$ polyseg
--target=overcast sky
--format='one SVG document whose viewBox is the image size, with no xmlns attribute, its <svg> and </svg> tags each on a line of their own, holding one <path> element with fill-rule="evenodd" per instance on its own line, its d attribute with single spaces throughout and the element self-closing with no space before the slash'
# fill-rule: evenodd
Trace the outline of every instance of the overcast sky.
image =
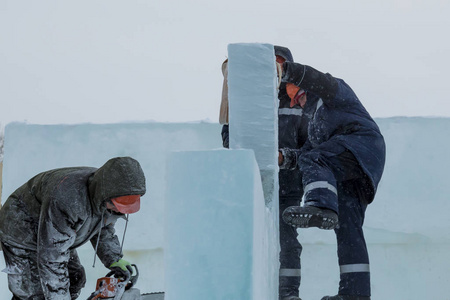
<svg viewBox="0 0 450 300">
<path fill-rule="evenodd" d="M 227 44 L 242 42 L 248 43 L 257 42 L 282 45 L 290 48 L 296 61 L 344 79 L 354 90 L 373 117 L 408 116 L 450 116 L 450 38 L 450 0 L 380 0 L 376 1 L 348 0 L 309 1 L 263 0 L 256 1 L 236 0 L 221 1 L 201 0 L 68 0 L 36 1 L 0 0 L 0 122 L 4 125 L 15 120 L 43 124 L 71 123 L 113 123 L 125 121 L 160 121 L 179 122 L 204 120 L 217 123 L 222 84 L 221 63 L 227 57 Z"/>
</svg>

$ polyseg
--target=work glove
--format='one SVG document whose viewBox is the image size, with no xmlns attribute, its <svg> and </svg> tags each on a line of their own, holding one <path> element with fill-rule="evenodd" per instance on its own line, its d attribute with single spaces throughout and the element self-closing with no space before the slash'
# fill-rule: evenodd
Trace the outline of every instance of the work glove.
<svg viewBox="0 0 450 300">
<path fill-rule="evenodd" d="M 121 278 L 126 282 L 128 282 L 133 272 L 133 268 L 131 264 L 127 261 L 123 259 L 120 259 L 120 260 L 111 264 L 109 268 L 111 271 L 108 276 L 113 275 L 117 278 Z"/>
<path fill-rule="evenodd" d="M 281 148 L 283 149 L 279 149 L 278 160 L 279 168 L 282 169 L 293 170 L 297 168 L 297 158 L 298 150 L 285 148 Z"/>
</svg>

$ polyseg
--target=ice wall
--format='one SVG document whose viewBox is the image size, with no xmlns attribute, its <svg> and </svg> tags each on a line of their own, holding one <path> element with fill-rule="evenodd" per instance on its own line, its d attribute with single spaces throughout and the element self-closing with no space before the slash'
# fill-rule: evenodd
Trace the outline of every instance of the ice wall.
<svg viewBox="0 0 450 300">
<path fill-rule="evenodd" d="M 380 128 L 385 136 L 387 148 L 386 169 L 380 184 L 376 202 L 369 209 L 366 224 L 371 227 L 394 231 L 412 235 L 417 234 L 430 238 L 434 243 L 450 242 L 450 218 L 448 213 L 450 194 L 448 187 L 450 164 L 449 148 L 450 144 L 450 118 L 390 118 L 378 120 Z"/>
<path fill-rule="evenodd" d="M 450 157 L 447 152 L 450 147 L 450 118 L 389 118 L 376 120 L 387 142 L 387 159 L 385 171 L 375 201 L 368 207 L 364 228 L 370 256 L 373 300 L 390 299 L 400 300 L 447 299 L 450 294 L 450 236 L 448 173 L 450 166 Z M 173 151 L 220 149 L 220 124 L 199 123 L 179 124 L 158 123 L 94 125 L 90 124 L 41 126 L 21 124 L 11 124 L 6 127 L 3 184 L 3 202 L 14 189 L 36 173 L 51 168 L 76 165 L 86 165 L 99 166 L 112 156 L 129 155 L 136 157 L 142 163 L 147 179 L 148 193 L 143 199 L 142 210 L 131 218 L 125 243 L 125 256 L 138 265 L 141 271 L 138 287 L 145 293 L 164 289 L 164 264 L 163 225 L 167 156 Z M 303 243 L 301 297 L 305 299 L 320 299 L 324 295 L 337 293 L 339 273 L 334 232 L 313 229 L 299 230 L 299 240 Z M 97 267 L 92 270 L 93 248 L 89 245 L 78 251 L 87 271 L 88 282 L 80 299 L 85 299 L 94 290 L 96 278 L 106 275 L 105 269 L 97 263 Z M 0 271 L 0 300 L 10 298 L 5 274 Z M 5 266 L 0 254 L 0 270 Z"/>
<path fill-rule="evenodd" d="M 50 169 L 71 166 L 88 166 L 99 167 L 105 163 L 109 158 L 117 156 L 130 156 L 136 158 L 141 164 L 146 175 L 147 193 L 142 199 L 142 208 L 139 214 L 131 215 L 129 226 L 137 225 L 133 229 L 138 235 L 128 235 L 126 245 L 132 245 L 134 249 L 147 249 L 161 247 L 163 243 L 163 214 L 166 155 L 173 150 L 195 150 L 221 148 L 220 126 L 218 124 L 204 123 L 165 124 L 161 123 L 108 124 L 96 125 L 89 124 L 71 125 L 28 125 L 21 123 L 12 123 L 5 127 L 5 156 L 3 170 L 4 174 L 2 202 L 18 187 L 37 173 Z"/>
<path fill-rule="evenodd" d="M 387 151 L 386 166 L 375 200 L 367 209 L 364 228 L 370 259 L 373 300 L 384 299 L 406 299 L 410 300 L 431 299 L 448 299 L 450 294 L 450 277 L 447 272 L 450 268 L 450 219 L 448 215 L 450 208 L 448 185 L 448 173 L 450 169 L 450 158 L 448 154 L 450 139 L 446 138 L 450 129 L 450 118 L 404 118 L 375 119 L 386 139 Z M 328 294 L 334 294 L 338 285 L 339 271 L 337 264 L 336 249 L 334 233 L 321 231 L 315 229 L 299 230 L 299 240 L 303 243 L 302 264 L 302 280 L 301 293 L 312 299 Z"/>
<path fill-rule="evenodd" d="M 166 300 L 181 299 L 191 300 L 202 299 L 268 299 L 272 299 L 267 288 L 268 260 L 262 247 L 264 238 L 265 208 L 259 170 L 252 150 L 219 150 L 215 151 L 174 152 L 168 160 L 167 183 L 167 195 L 165 221 L 166 234 L 165 255 L 166 265 L 165 272 Z"/>
</svg>

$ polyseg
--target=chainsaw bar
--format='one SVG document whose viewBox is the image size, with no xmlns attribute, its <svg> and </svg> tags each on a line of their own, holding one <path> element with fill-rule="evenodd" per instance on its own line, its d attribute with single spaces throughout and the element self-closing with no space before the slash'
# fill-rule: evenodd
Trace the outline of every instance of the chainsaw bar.
<svg viewBox="0 0 450 300">
<path fill-rule="evenodd" d="M 157 292 L 153 293 L 146 293 L 141 295 L 141 300 L 164 300 L 164 292 Z"/>
</svg>

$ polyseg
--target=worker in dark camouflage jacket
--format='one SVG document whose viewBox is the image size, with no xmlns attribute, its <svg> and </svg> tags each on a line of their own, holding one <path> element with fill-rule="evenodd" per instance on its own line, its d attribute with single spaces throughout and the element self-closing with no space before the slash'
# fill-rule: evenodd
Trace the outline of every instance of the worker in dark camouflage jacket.
<svg viewBox="0 0 450 300">
<path fill-rule="evenodd" d="M 145 178 L 141 167 L 137 161 L 129 157 L 118 157 L 109 160 L 100 169 L 89 167 L 74 167 L 51 170 L 38 174 L 16 190 L 7 200 L 0 211 L 0 239 L 5 259 L 9 288 L 13 294 L 13 299 L 76 299 L 86 281 L 84 269 L 75 250 L 89 240 L 96 249 L 96 253 L 105 266 L 113 271 L 116 276 L 129 277 L 132 271 L 129 263 L 122 258 L 121 246 L 115 233 L 114 226 L 117 219 L 140 209 L 140 196 L 145 195 Z"/>
</svg>

